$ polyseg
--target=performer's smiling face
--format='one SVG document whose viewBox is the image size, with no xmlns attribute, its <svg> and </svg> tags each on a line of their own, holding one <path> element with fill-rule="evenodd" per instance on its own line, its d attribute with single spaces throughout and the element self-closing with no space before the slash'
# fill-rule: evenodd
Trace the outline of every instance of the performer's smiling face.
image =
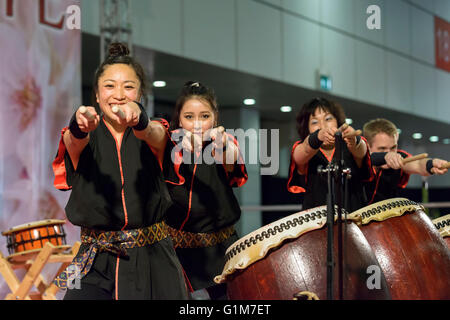
<svg viewBox="0 0 450 320">
<path fill-rule="evenodd" d="M 310 117 L 308 125 L 309 127 L 309 132 L 312 133 L 319 129 L 325 129 L 331 127 L 337 128 L 338 126 L 337 119 L 331 113 L 326 110 L 322 108 L 318 107 L 315 111 Z"/>
<path fill-rule="evenodd" d="M 213 127 L 215 123 L 216 116 L 212 108 L 206 100 L 193 98 L 186 101 L 183 105 L 180 112 L 180 127 L 193 133 L 200 135 Z"/>
<path fill-rule="evenodd" d="M 125 64 L 114 64 L 108 66 L 100 77 L 97 84 L 98 88 L 96 96 L 97 102 L 105 115 L 108 116 L 113 115 L 112 110 L 111 110 L 113 106 L 127 103 L 131 101 L 139 101 L 140 97 L 140 82 L 133 68 Z"/>
</svg>

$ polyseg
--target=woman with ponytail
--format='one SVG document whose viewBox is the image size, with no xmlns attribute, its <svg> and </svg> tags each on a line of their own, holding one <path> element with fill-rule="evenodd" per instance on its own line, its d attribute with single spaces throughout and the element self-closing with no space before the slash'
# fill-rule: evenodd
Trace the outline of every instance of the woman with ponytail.
<svg viewBox="0 0 450 320">
<path fill-rule="evenodd" d="M 224 127 L 219 125 L 217 100 L 213 90 L 199 82 L 189 81 L 184 85 L 176 102 L 174 116 L 171 121 L 172 140 L 166 147 L 167 154 L 177 152 L 183 160 L 179 167 L 180 174 L 186 181 L 183 185 L 179 185 L 173 170 L 174 166 L 164 166 L 164 172 L 173 204 L 168 211 L 166 221 L 170 230 L 177 254 L 183 267 L 192 290 L 206 289 L 211 299 L 215 300 L 226 299 L 226 284 L 216 285 L 213 280 L 214 276 L 221 274 L 225 263 L 225 250 L 239 239 L 234 227 L 240 217 L 241 212 L 239 204 L 233 192 L 233 188 L 240 187 L 245 184 L 248 178 L 245 166 L 242 159 L 237 141 L 233 136 L 226 133 Z"/>
<path fill-rule="evenodd" d="M 212 300 L 226 299 L 226 284 L 216 285 L 213 278 L 221 273 L 225 264 L 225 251 L 233 243 L 239 239 L 234 228 L 235 223 L 239 220 L 241 212 L 239 204 L 232 189 L 246 184 L 248 176 L 242 159 L 237 141 L 233 136 L 226 133 L 224 127 L 219 125 L 217 100 L 213 90 L 199 82 L 188 81 L 184 85 L 177 99 L 174 113 L 170 125 L 162 120 L 159 126 L 159 133 L 163 127 L 167 133 L 149 143 L 160 160 L 173 204 L 168 210 L 165 218 L 178 256 L 182 265 L 191 291 L 206 289 Z"/>
<path fill-rule="evenodd" d="M 55 187 L 61 190 L 72 190 L 66 208 L 67 217 L 71 223 L 81 227 L 81 248 L 70 266 L 54 280 L 60 288 L 68 288 L 65 299 L 187 299 L 187 291 L 181 266 L 174 250 L 167 226 L 162 219 L 171 202 L 159 163 L 149 146 L 149 142 L 157 136 L 159 127 L 155 129 L 139 101 L 146 96 L 146 82 L 144 70 L 129 54 L 128 47 L 119 43 L 112 43 L 109 49 L 109 55 L 95 73 L 94 82 L 95 106 L 81 106 L 74 114 L 67 128 L 63 129 L 57 155 L 53 163 L 55 178 Z"/>
</svg>

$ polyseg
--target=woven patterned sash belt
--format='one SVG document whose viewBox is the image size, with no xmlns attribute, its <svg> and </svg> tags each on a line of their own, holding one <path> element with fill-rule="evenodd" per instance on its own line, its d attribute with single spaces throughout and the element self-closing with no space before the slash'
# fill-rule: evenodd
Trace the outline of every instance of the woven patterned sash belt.
<svg viewBox="0 0 450 320">
<path fill-rule="evenodd" d="M 84 228 L 81 229 L 81 239 L 82 243 L 90 246 L 82 255 L 77 255 L 66 269 L 55 278 L 54 284 L 63 289 L 68 288 L 75 279 L 82 279 L 89 271 L 92 266 L 95 257 L 98 252 L 108 251 L 123 257 L 128 257 L 126 249 L 137 247 L 142 247 L 151 245 L 164 239 L 169 236 L 168 227 L 164 222 L 159 222 L 148 227 L 121 231 L 102 231 Z"/>
<path fill-rule="evenodd" d="M 231 236 L 235 231 L 233 226 L 227 227 L 216 232 L 210 233 L 194 233 L 186 231 L 182 231 L 168 226 L 168 229 L 173 242 L 175 248 L 194 248 L 215 246 L 216 245 L 223 242 Z"/>
</svg>

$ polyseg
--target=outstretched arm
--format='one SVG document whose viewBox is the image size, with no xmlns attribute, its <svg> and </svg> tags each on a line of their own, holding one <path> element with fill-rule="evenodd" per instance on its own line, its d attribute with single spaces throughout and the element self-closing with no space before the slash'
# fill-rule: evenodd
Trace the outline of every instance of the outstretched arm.
<svg viewBox="0 0 450 320">
<path fill-rule="evenodd" d="M 313 156 L 317 153 L 319 149 L 322 144 L 327 145 L 334 145 L 335 141 L 335 137 L 334 136 L 337 130 L 336 128 L 327 128 L 318 130 L 312 133 L 301 143 L 294 149 L 293 154 L 293 161 L 295 162 L 297 170 L 301 175 L 306 174 L 307 165 Z"/>
<path fill-rule="evenodd" d="M 130 102 L 123 105 L 118 110 L 114 110 L 117 116 L 117 121 L 132 128 L 134 133 L 137 138 L 144 141 L 155 151 L 158 158 L 162 158 L 168 137 L 167 130 L 159 121 L 150 121 L 142 105 L 135 102 Z"/>
<path fill-rule="evenodd" d="M 418 174 L 422 176 L 429 176 L 435 174 L 441 175 L 447 173 L 448 169 L 444 167 L 446 166 L 447 161 L 441 159 L 435 158 L 433 159 L 427 158 L 415 161 L 404 164 L 402 168 L 406 173 L 411 174 Z"/>
<path fill-rule="evenodd" d="M 89 142 L 89 132 L 95 130 L 99 124 L 100 118 L 93 107 L 89 107 L 81 106 L 75 113 L 72 118 L 69 125 L 69 130 L 65 131 L 63 138 L 66 149 L 71 159 L 73 165 L 76 171 L 79 159 L 81 153 Z"/>
<path fill-rule="evenodd" d="M 343 138 L 347 145 L 348 150 L 350 151 L 354 158 L 356 162 L 358 167 L 361 168 L 363 160 L 367 153 L 368 149 L 366 143 L 363 138 L 357 138 L 361 133 L 360 129 L 355 131 L 352 127 L 348 126 L 343 132 Z"/>
</svg>

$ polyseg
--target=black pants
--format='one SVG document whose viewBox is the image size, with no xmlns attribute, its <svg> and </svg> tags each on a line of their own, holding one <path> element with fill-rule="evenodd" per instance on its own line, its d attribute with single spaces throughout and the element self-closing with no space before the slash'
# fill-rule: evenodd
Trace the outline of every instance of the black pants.
<svg viewBox="0 0 450 320">
<path fill-rule="evenodd" d="M 68 289 L 63 299 L 64 300 L 114 300 L 114 293 L 102 288 L 89 284 L 82 284 L 80 289 L 73 288 L 75 289 Z"/>
<path fill-rule="evenodd" d="M 212 300 L 228 300 L 227 295 L 227 288 L 226 283 L 222 283 L 224 284 L 220 284 L 216 285 L 206 288 L 211 299 Z"/>
</svg>

